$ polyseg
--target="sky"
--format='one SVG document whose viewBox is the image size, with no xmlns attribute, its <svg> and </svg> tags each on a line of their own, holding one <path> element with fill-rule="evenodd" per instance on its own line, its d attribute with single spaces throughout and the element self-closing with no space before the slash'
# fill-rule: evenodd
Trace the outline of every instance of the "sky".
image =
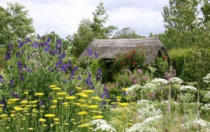
<svg viewBox="0 0 210 132">
<path fill-rule="evenodd" d="M 140 35 L 147 36 L 151 33 L 155 34 L 164 33 L 164 25 L 163 18 L 161 14 L 164 6 L 168 5 L 168 0 L 0 0 L 0 6 L 7 7 L 7 2 L 17 2 L 25 6 L 25 7 L 29 12 L 28 16 L 33 19 L 33 25 L 35 28 L 37 34 L 43 35 L 53 31 L 58 34 L 63 38 L 69 35 L 72 35 L 77 32 L 78 26 L 82 19 L 88 19 L 92 20 L 93 16 L 92 14 L 101 1 L 104 3 L 105 10 L 107 11 L 109 21 L 105 25 L 112 25 L 117 26 L 119 30 L 126 27 L 129 27 L 133 29 Z"/>
</svg>

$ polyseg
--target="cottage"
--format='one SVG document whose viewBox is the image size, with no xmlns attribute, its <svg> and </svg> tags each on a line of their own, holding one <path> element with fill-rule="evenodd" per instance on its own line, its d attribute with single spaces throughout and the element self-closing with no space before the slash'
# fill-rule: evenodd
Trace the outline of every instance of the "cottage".
<svg viewBox="0 0 210 132">
<path fill-rule="evenodd" d="M 87 48 L 89 48 L 98 53 L 99 58 L 107 60 L 105 61 L 108 62 L 112 62 L 113 59 L 117 57 L 118 54 L 122 54 L 132 50 L 137 50 L 144 51 L 146 56 L 145 61 L 146 64 L 149 64 L 154 61 L 156 57 L 162 56 L 164 55 L 168 56 L 168 55 L 165 48 L 163 46 L 159 39 L 156 37 L 152 37 L 150 38 L 131 39 L 94 39 L 88 46 L 82 54 L 80 55 L 79 60 L 81 60 L 85 58 L 88 54 Z M 168 59 L 169 62 L 169 57 L 167 57 Z"/>
</svg>

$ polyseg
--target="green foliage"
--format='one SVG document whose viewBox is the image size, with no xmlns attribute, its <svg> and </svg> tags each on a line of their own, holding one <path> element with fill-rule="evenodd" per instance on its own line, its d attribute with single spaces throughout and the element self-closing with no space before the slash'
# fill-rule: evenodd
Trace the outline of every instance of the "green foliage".
<svg viewBox="0 0 210 132">
<path fill-rule="evenodd" d="M 100 2 L 95 11 L 94 13 L 93 11 L 93 21 L 91 21 L 87 19 L 82 20 L 80 23 L 77 33 L 74 34 L 72 38 L 73 47 L 72 52 L 76 57 L 80 57 L 79 56 L 85 49 L 90 43 L 93 39 L 107 39 L 115 29 L 117 29 L 118 28 L 112 25 L 105 27 L 105 25 L 108 20 L 108 16 L 103 6 L 103 2 Z"/>
<path fill-rule="evenodd" d="M 33 22 L 31 18 L 28 18 L 28 11 L 23 8 L 26 8 L 22 5 L 17 3 L 13 4 L 14 3 L 8 3 L 8 6 L 5 10 L 4 8 L 0 6 L 0 19 L 1 17 L 0 24 L 0 45 L 7 45 L 13 43 L 13 44 L 17 44 L 17 39 L 24 39 L 29 35 L 32 33 L 34 33 L 34 29 L 32 25 L 32 21 Z"/>
<path fill-rule="evenodd" d="M 170 0 L 169 3 L 169 7 L 164 7 L 164 10 L 162 14 L 164 19 L 166 29 L 165 34 L 166 37 L 164 37 L 163 41 L 162 41 L 167 48 L 170 49 L 174 48 L 175 47 L 181 47 L 192 46 L 195 42 L 195 34 L 199 26 L 197 15 L 198 15 L 198 10 L 197 10 L 199 3 L 197 0 L 190 0 L 192 1 L 184 0 L 186 1 L 180 0 Z"/>
<path fill-rule="evenodd" d="M 131 50 L 133 51 L 130 51 L 124 54 L 119 54 L 115 60 L 114 61 L 111 67 L 111 70 L 114 72 L 118 72 L 123 69 L 128 69 L 132 71 L 135 69 L 140 68 L 143 70 L 147 69 L 146 68 L 145 63 L 144 65 L 145 56 L 144 52 L 141 52 L 137 50 L 137 51 L 135 50 Z"/>
<path fill-rule="evenodd" d="M 171 58 L 172 64 L 172 66 L 176 69 L 177 73 L 177 75 L 186 81 L 193 82 L 195 81 L 199 83 L 200 84 L 202 83 L 202 79 L 206 74 L 210 72 L 210 67 L 209 69 L 210 61 L 210 49 L 198 48 L 192 47 L 194 48 L 184 49 L 176 49 L 169 51 L 169 54 Z"/>
<path fill-rule="evenodd" d="M 113 39 L 119 39 L 123 38 L 127 39 L 138 38 L 146 38 L 143 36 L 141 36 L 137 34 L 134 30 L 129 27 L 125 27 L 127 28 L 124 28 L 118 31 L 114 34 Z"/>
<path fill-rule="evenodd" d="M 155 73 L 154 71 L 154 76 L 157 77 L 164 77 L 164 74 L 167 70 L 168 72 L 169 66 L 169 64 L 167 60 L 167 56 L 165 54 L 165 56 L 154 59 L 156 60 L 150 65 L 156 69 Z"/>
</svg>

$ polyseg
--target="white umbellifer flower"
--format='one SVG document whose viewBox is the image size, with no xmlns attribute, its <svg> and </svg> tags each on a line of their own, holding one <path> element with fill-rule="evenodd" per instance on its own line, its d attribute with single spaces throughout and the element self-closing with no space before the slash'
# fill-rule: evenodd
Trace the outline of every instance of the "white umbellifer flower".
<svg viewBox="0 0 210 132">
<path fill-rule="evenodd" d="M 206 99 L 210 99 L 210 92 L 208 92 L 208 93 L 204 95 L 205 100 Z"/>
<path fill-rule="evenodd" d="M 147 83 L 142 87 L 145 91 L 145 89 L 150 89 L 155 90 L 157 87 L 157 85 L 152 83 Z"/>
<path fill-rule="evenodd" d="M 140 105 L 141 104 L 151 102 L 148 100 L 143 99 L 141 100 L 137 100 L 137 104 Z"/>
<path fill-rule="evenodd" d="M 183 80 L 177 77 L 174 77 L 170 79 L 169 82 L 173 84 L 182 84 L 183 82 Z"/>
<path fill-rule="evenodd" d="M 91 120 L 91 124 L 92 124 L 96 125 L 96 128 L 92 130 L 95 131 L 102 130 L 103 131 L 112 132 L 116 132 L 116 131 L 112 126 L 107 123 L 108 122 L 102 119 L 97 119 L 92 121 Z"/>
<path fill-rule="evenodd" d="M 159 78 L 155 78 L 157 79 L 153 79 L 151 82 L 158 85 L 164 84 L 168 84 L 168 81 L 165 79 Z"/>
<path fill-rule="evenodd" d="M 181 127 L 186 128 L 190 128 L 190 126 L 195 125 L 193 126 L 206 127 L 208 126 L 208 123 L 201 119 L 196 119 L 194 120 L 193 120 L 181 125 Z"/>
<path fill-rule="evenodd" d="M 136 84 L 137 85 L 133 85 L 129 87 L 126 91 L 126 95 L 131 96 L 136 93 L 136 91 L 140 89 L 142 87 L 140 85 Z"/>
<path fill-rule="evenodd" d="M 203 77 L 203 82 L 208 83 L 210 82 L 210 73 L 209 73 L 205 76 L 207 77 Z"/>
<path fill-rule="evenodd" d="M 203 110 L 210 110 L 210 104 L 206 104 L 200 108 Z"/>
<path fill-rule="evenodd" d="M 149 123 L 155 121 L 157 121 L 157 119 L 160 119 L 164 116 L 162 114 L 157 116 L 147 118 L 143 123 Z"/>
<path fill-rule="evenodd" d="M 195 87 L 191 86 L 181 86 L 180 90 L 183 91 L 188 90 L 197 91 L 197 89 Z"/>
<path fill-rule="evenodd" d="M 140 119 L 143 119 L 147 117 L 152 117 L 157 116 L 161 114 L 161 110 L 159 109 L 155 109 L 154 105 L 149 104 L 145 104 L 145 106 L 143 108 L 139 109 L 138 108 L 138 113 L 141 114 L 137 117 Z"/>
</svg>

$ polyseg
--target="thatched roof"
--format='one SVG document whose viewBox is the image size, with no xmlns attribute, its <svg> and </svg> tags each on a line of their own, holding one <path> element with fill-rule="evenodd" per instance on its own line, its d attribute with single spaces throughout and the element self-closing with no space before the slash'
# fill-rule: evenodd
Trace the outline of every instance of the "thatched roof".
<svg viewBox="0 0 210 132">
<path fill-rule="evenodd" d="M 88 56 L 88 52 L 87 49 L 88 47 L 94 51 L 98 52 L 99 58 L 110 59 L 116 58 L 118 54 L 122 54 L 135 49 L 136 50 L 145 51 L 146 55 L 145 63 L 149 64 L 150 63 L 155 59 L 159 51 L 165 49 L 160 41 L 157 37 L 153 37 L 149 38 L 133 39 L 94 39 L 87 47 L 84 52 L 80 55 L 79 60 L 81 60 Z"/>
</svg>

